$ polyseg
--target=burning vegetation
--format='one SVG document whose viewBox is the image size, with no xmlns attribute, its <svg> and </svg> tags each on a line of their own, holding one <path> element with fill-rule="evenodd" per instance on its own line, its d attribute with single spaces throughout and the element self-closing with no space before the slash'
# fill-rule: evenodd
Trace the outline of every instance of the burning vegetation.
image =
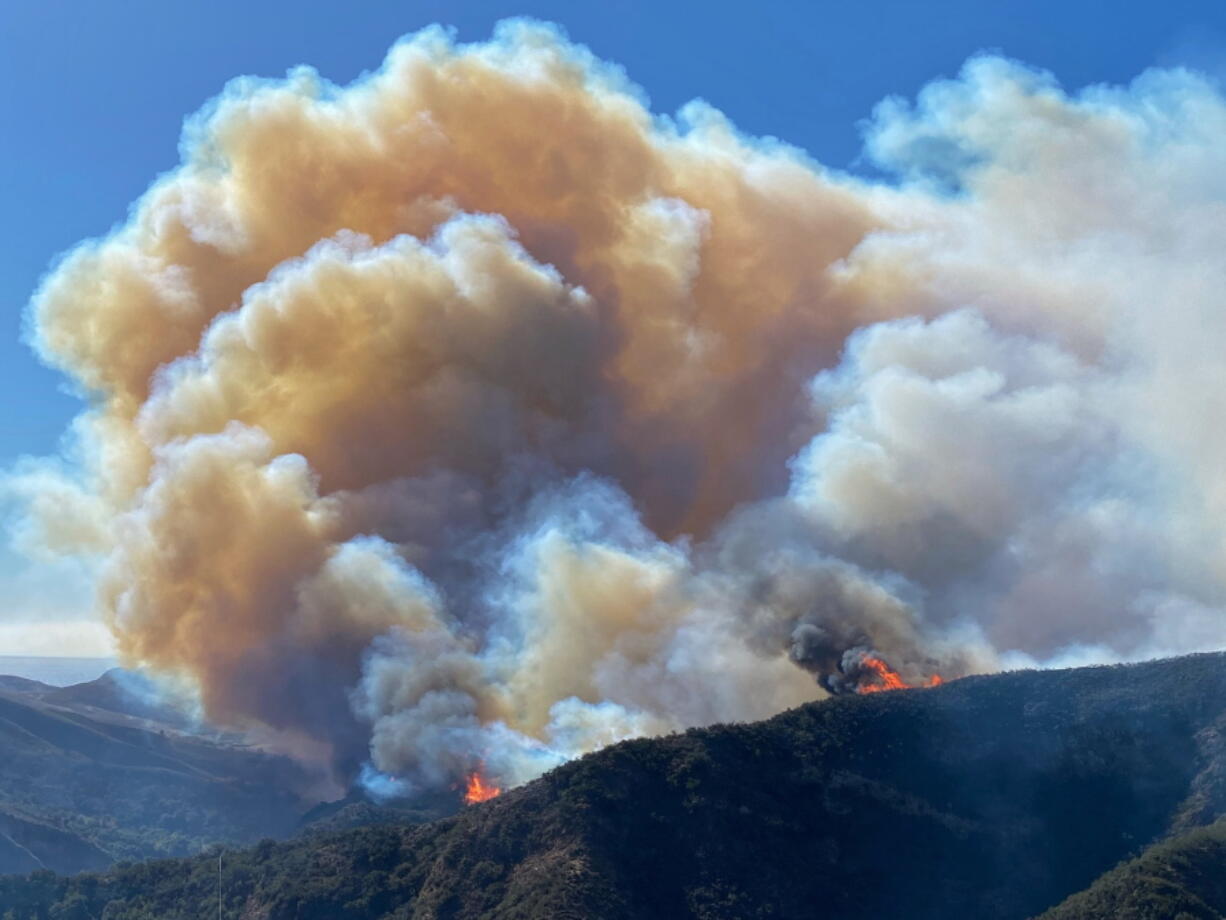
<svg viewBox="0 0 1226 920">
<path fill-rule="evenodd" d="M 495 798 L 501 794 L 502 789 L 485 778 L 480 769 L 474 771 L 467 777 L 464 795 L 464 802 L 469 805 L 477 804 Z"/>
<path fill-rule="evenodd" d="M 945 680 L 939 673 L 933 672 L 926 677 L 910 680 L 888 663 L 882 656 L 871 650 L 863 648 L 853 648 L 843 654 L 835 672 L 821 676 L 819 680 L 826 689 L 835 694 L 865 694 L 904 689 L 940 686 Z"/>
<path fill-rule="evenodd" d="M 944 683 L 943 678 L 938 674 L 932 674 L 923 684 L 909 684 L 881 658 L 868 654 L 861 663 L 869 677 L 861 682 L 856 688 L 856 692 L 863 694 L 918 687 L 933 687 Z"/>
</svg>

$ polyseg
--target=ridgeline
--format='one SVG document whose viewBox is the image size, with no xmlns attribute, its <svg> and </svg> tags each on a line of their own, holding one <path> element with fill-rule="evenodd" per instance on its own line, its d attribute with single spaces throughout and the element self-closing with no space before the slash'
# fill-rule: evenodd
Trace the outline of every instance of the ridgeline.
<svg viewBox="0 0 1226 920">
<path fill-rule="evenodd" d="M 1221 830 L 1196 831 L 1226 813 L 1226 654 L 1209 654 L 1136 665 L 976 676 L 933 688 L 829 699 L 754 724 L 718 726 L 664 738 L 623 743 L 559 768 L 541 779 L 449 818 L 422 825 L 386 824 L 225 851 L 196 858 L 158 861 L 65 878 L 45 872 L 0 880 L 0 917 L 10 920 L 79 918 L 185 920 L 217 915 L 219 895 L 223 917 L 278 920 L 373 920 L 377 918 L 864 918 L 1032 918 L 1103 879 L 1047 916 L 1053 920 L 1176 915 L 1093 911 L 1116 896 L 1102 889 L 1147 873 L 1156 859 L 1196 867 L 1169 879 L 1192 897 L 1207 877 L 1218 886 L 1225 871 Z M 1113 868 L 1157 843 L 1141 862 Z"/>
</svg>

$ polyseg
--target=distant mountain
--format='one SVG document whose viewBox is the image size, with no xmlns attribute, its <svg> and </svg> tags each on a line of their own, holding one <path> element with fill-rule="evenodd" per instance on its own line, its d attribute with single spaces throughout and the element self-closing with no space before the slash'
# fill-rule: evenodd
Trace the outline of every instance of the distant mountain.
<svg viewBox="0 0 1226 920">
<path fill-rule="evenodd" d="M 108 670 L 117 667 L 117 661 L 109 658 L 94 658 L 0 655 L 0 675 L 14 676 L 53 687 L 60 687 L 91 682 Z"/>
<path fill-rule="evenodd" d="M 0 675 L 0 692 L 7 691 L 18 695 L 23 702 L 38 702 L 88 717 L 111 721 L 119 715 L 125 723 L 158 730 L 169 728 L 179 730 L 192 728 L 192 719 L 183 711 L 163 702 L 153 683 L 139 673 L 112 667 L 95 680 L 64 686 L 57 686 L 22 677 Z"/>
<path fill-rule="evenodd" d="M 303 796 L 310 779 L 289 760 L 184 731 L 188 719 L 142 694 L 138 678 L 110 671 L 97 681 L 63 689 L 16 677 L 0 677 L 0 874 L 47 868 L 63 873 L 103 868 L 118 860 L 192 854 L 210 842 L 253 842 L 267 836 L 282 836 L 294 830 L 312 801 Z"/>
<path fill-rule="evenodd" d="M 0 691 L 7 691 L 25 694 L 40 694 L 57 689 L 41 682 L 22 677 L 10 675 L 0 675 Z"/>
<path fill-rule="evenodd" d="M 223 853 L 220 883 L 223 917 L 268 920 L 373 920 L 377 918 L 858 918 L 1027 918 L 1043 912 L 1161 838 L 1219 818 L 1226 799 L 1221 731 L 1226 721 L 1226 655 L 1214 654 L 1122 667 L 1015 673 L 969 678 L 940 687 L 830 699 L 755 724 L 718 727 L 614 746 L 451 818 L 416 827 L 381 825 Z M 219 886 L 216 854 L 206 858 L 158 862 L 65 879 L 44 875 L 0 881 L 0 901 L 14 920 L 99 917 L 115 920 L 194 918 L 216 915 Z M 1219 852 L 1205 844 L 1205 872 L 1213 871 Z M 1126 915 L 1064 913 L 1058 920 Z"/>
</svg>

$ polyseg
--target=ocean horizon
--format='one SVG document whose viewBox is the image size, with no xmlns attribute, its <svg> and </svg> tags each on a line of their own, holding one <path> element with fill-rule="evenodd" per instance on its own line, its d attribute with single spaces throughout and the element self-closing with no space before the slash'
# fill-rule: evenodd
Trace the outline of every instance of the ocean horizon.
<svg viewBox="0 0 1226 920">
<path fill-rule="evenodd" d="M 55 686 L 68 686 L 95 680 L 108 670 L 118 666 L 117 660 L 109 657 L 88 657 L 16 656 L 0 655 L 0 675 L 21 677 Z"/>
</svg>

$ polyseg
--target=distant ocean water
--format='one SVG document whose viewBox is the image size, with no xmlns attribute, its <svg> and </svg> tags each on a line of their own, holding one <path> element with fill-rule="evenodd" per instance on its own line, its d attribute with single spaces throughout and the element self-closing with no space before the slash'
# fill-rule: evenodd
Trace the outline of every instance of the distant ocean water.
<svg viewBox="0 0 1226 920">
<path fill-rule="evenodd" d="M 117 666 L 117 662 L 110 658 L 77 658 L 0 656 L 0 675 L 12 675 L 56 686 L 67 686 L 97 679 L 107 670 Z"/>
</svg>

